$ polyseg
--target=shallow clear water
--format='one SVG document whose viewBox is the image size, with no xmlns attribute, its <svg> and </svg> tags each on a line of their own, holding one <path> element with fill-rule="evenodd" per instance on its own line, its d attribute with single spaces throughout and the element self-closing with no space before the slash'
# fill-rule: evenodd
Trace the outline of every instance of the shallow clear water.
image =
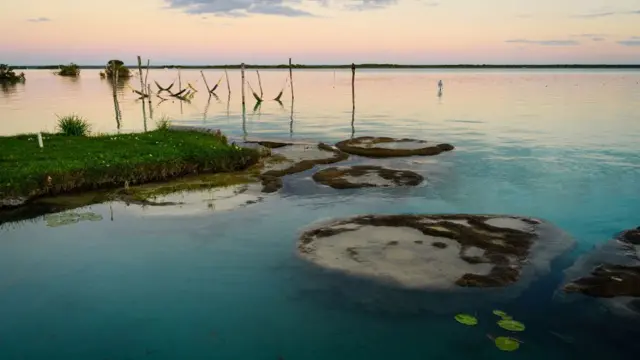
<svg viewBox="0 0 640 360">
<path fill-rule="evenodd" d="M 309 178 L 312 170 L 287 179 L 283 191 L 256 204 L 231 211 L 203 211 L 181 216 L 179 207 L 159 213 L 114 203 L 92 206 L 90 211 L 102 214 L 105 220 L 51 228 L 42 220 L 0 228 L 0 354 L 2 359 L 303 359 L 498 359 L 512 357 L 527 359 L 617 359 L 638 354 L 638 320 L 619 318 L 591 300 L 565 304 L 555 293 L 563 280 L 562 272 L 580 256 L 619 231 L 640 225 L 640 143 L 639 72 L 487 71 L 364 71 L 357 73 L 354 124 L 352 129 L 350 72 L 337 72 L 334 89 L 332 71 L 295 71 L 293 124 L 290 119 L 291 98 L 285 91 L 283 109 L 275 102 L 267 102 L 253 115 L 250 101 L 244 123 L 237 91 L 234 87 L 227 117 L 226 85 L 221 83 L 220 103 L 213 99 L 203 120 L 206 96 L 198 92 L 191 106 L 165 102 L 154 110 L 171 115 L 177 123 L 212 126 L 235 136 L 287 137 L 337 141 L 355 135 L 383 135 L 419 138 L 455 144 L 456 150 L 435 157 L 388 160 L 349 160 L 355 162 L 394 164 L 425 174 L 428 185 L 410 189 L 375 190 L 335 190 L 316 186 Z M 295 254 L 296 237 L 305 226 L 319 219 L 365 213 L 504 213 L 543 217 L 576 237 L 577 248 L 554 261 L 551 274 L 539 278 L 519 298 L 481 305 L 471 297 L 454 311 L 433 302 L 433 295 L 395 290 L 360 281 L 332 276 L 302 262 Z M 98 131 L 116 131 L 109 87 L 88 70 L 76 84 L 43 72 L 28 72 L 26 86 L 0 98 L 0 129 L 6 134 L 39 130 L 51 126 L 51 113 L 77 112 L 90 118 Z M 490 310 L 503 309 L 527 325 L 525 333 L 515 335 L 525 343 L 514 353 L 499 352 L 485 334 L 502 335 Z M 122 92 L 123 131 L 142 130 L 140 108 L 128 92 Z M 287 72 L 265 71 L 261 73 L 265 92 L 278 93 Z M 467 328 L 452 319 L 457 312 L 477 313 L 481 324 Z M 166 85 L 176 76 L 175 72 L 154 71 L 149 76 Z M 209 84 L 217 81 L 220 72 L 207 71 Z M 444 93 L 437 97 L 437 79 L 444 79 Z M 182 76 L 196 81 L 200 73 L 183 71 Z M 247 76 L 255 87 L 255 72 Z"/>
</svg>

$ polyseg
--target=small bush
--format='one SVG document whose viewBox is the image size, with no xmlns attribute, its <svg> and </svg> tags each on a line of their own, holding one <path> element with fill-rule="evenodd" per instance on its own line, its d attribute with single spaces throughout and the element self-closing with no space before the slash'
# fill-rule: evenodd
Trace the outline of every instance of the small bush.
<svg viewBox="0 0 640 360">
<path fill-rule="evenodd" d="M 169 117 L 164 115 L 157 121 L 156 122 L 156 128 L 159 130 L 165 131 L 169 130 L 170 124 L 171 126 L 171 121 Z"/>
<path fill-rule="evenodd" d="M 56 74 L 62 76 L 74 77 L 78 76 L 80 73 L 80 69 L 78 65 L 73 63 L 68 64 L 70 65 L 60 65 L 59 67 L 60 71 Z"/>
<path fill-rule="evenodd" d="M 113 79 L 114 75 L 114 68 L 117 72 L 118 78 L 122 79 L 131 77 L 130 71 L 124 64 L 121 60 L 110 60 L 105 67 L 105 76 L 109 79 Z"/>
<path fill-rule="evenodd" d="M 58 120 L 57 127 L 60 133 L 64 135 L 71 136 L 85 136 L 89 135 L 90 131 L 90 125 L 87 120 L 77 115 L 73 114 L 68 116 L 60 117 L 58 115 Z"/>
<path fill-rule="evenodd" d="M 23 83 L 25 82 L 25 73 L 16 74 L 14 70 L 9 66 L 5 64 L 0 64 L 0 84 L 15 84 L 20 82 Z"/>
</svg>

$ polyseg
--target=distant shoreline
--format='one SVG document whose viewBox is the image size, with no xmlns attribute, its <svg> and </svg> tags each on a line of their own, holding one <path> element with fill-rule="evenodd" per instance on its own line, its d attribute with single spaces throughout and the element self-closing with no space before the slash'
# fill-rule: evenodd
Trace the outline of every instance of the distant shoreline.
<svg viewBox="0 0 640 360">
<path fill-rule="evenodd" d="M 481 65 L 466 64 L 452 65 L 411 65 L 389 64 L 356 64 L 356 69 L 640 69 L 640 64 L 625 65 L 619 64 L 560 64 L 538 65 L 489 65 L 485 64 Z M 184 69 L 238 69 L 242 66 L 239 64 L 231 64 L 227 65 L 152 65 L 148 67 L 151 69 L 162 69 L 166 68 L 173 69 L 177 68 Z M 299 69 L 350 69 L 352 64 L 336 65 L 315 65 L 293 64 L 292 68 Z M 289 65 L 285 64 L 275 65 L 244 64 L 246 69 L 288 69 Z M 38 66 L 11 66 L 17 70 L 54 70 L 59 68 L 59 65 L 42 65 Z M 104 69 L 105 65 L 80 65 L 80 69 Z M 138 65 L 126 65 L 132 69 Z"/>
</svg>

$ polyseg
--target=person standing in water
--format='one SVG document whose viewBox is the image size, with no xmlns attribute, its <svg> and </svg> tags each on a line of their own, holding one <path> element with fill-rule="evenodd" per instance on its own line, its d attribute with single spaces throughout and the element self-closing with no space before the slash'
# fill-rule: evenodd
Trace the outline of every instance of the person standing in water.
<svg viewBox="0 0 640 360">
<path fill-rule="evenodd" d="M 443 84 L 442 80 L 439 80 L 438 85 L 439 91 L 442 91 L 443 85 Z"/>
</svg>

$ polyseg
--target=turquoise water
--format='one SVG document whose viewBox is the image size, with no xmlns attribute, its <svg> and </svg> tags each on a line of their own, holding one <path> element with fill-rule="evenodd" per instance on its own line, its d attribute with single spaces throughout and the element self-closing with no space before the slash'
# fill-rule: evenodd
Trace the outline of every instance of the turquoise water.
<svg viewBox="0 0 640 360">
<path fill-rule="evenodd" d="M 616 316 L 592 300 L 564 303 L 554 294 L 563 281 L 563 272 L 576 258 L 623 229 L 638 226 L 640 207 L 640 112 L 638 108 L 640 72 L 453 72 L 442 74 L 419 72 L 419 81 L 409 72 L 362 72 L 352 129 L 350 89 L 339 80 L 334 90 L 331 72 L 300 72 L 292 132 L 288 104 L 265 103 L 259 115 L 248 112 L 243 123 L 238 107 L 227 116 L 223 106 L 211 109 L 207 120 L 186 115 L 177 121 L 186 124 L 207 124 L 236 136 L 291 137 L 336 141 L 355 134 L 405 136 L 446 141 L 457 146 L 456 150 L 436 157 L 378 161 L 355 159 L 351 162 L 375 162 L 413 168 L 428 177 L 427 186 L 410 189 L 380 190 L 336 190 L 320 188 L 309 179 L 312 170 L 286 179 L 282 192 L 252 206 L 224 212 L 201 212 L 184 216 L 178 208 L 156 216 L 142 208 L 115 203 L 91 206 L 89 210 L 103 215 L 104 220 L 51 228 L 42 219 L 0 228 L 0 359 L 232 359 L 236 360 L 387 359 L 574 359 L 615 359 L 635 356 L 640 351 L 638 320 Z M 553 261 L 551 274 L 538 278 L 520 297 L 486 304 L 471 297 L 455 309 L 434 300 L 435 294 L 403 291 L 328 274 L 302 262 L 295 254 L 296 237 L 305 226 L 320 219 L 366 213 L 500 213 L 536 216 L 550 221 L 576 237 L 577 247 Z M 515 353 L 500 352 L 486 336 L 505 334 L 495 324 L 494 307 L 511 313 L 528 328 L 516 337 L 524 342 Z M 477 313 L 480 325 L 468 328 L 452 320 L 457 312 Z M 433 80 L 443 77 L 445 93 L 437 98 Z M 313 97 L 303 92 L 306 87 L 314 89 Z"/>
</svg>

